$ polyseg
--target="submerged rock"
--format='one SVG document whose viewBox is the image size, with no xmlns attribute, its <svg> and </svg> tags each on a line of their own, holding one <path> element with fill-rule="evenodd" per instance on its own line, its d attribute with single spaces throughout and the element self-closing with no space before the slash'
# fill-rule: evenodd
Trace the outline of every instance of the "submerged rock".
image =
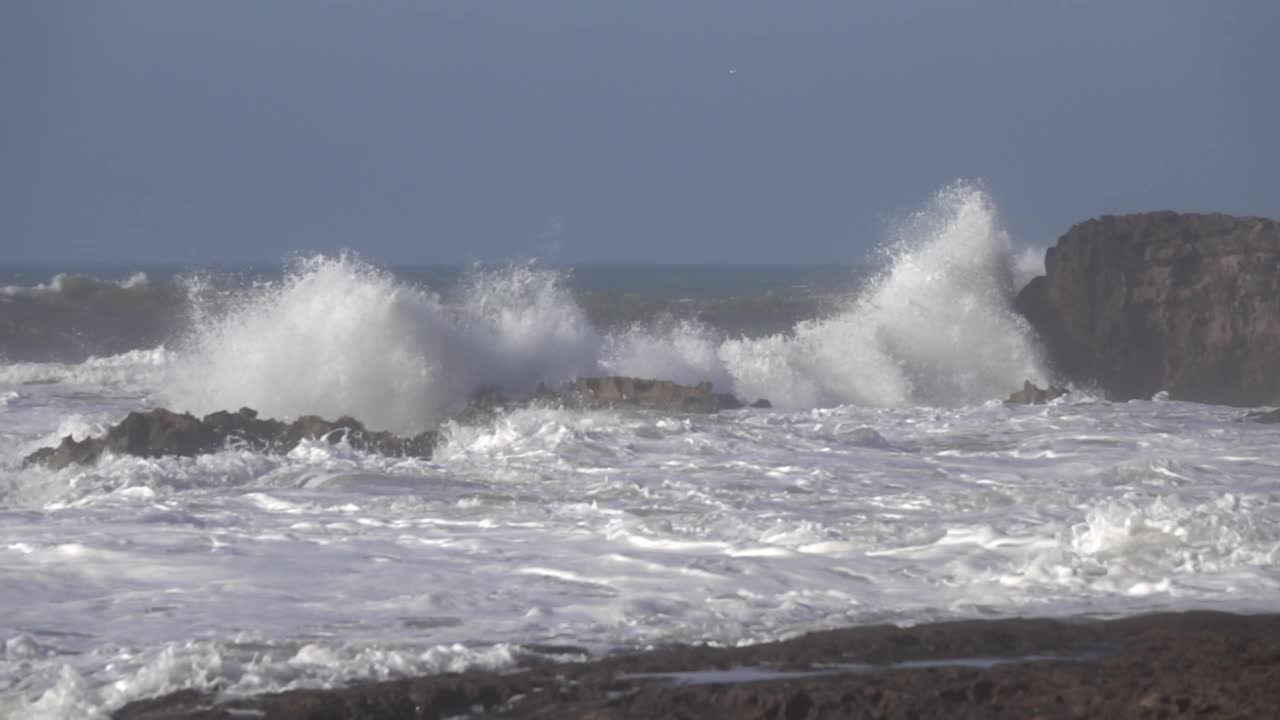
<svg viewBox="0 0 1280 720">
<path fill-rule="evenodd" d="M 1280 408 L 1268 411 L 1257 411 L 1248 413 L 1241 419 L 1264 424 L 1280 424 Z"/>
<path fill-rule="evenodd" d="M 1072 227 L 1045 256 L 1046 274 L 1031 281 L 1018 296 L 1019 309 L 1040 335 L 1058 372 L 1073 380 L 1097 383 L 1114 399 L 1148 398 L 1165 388 L 1173 399 L 1247 406 L 1280 402 L 1280 222 L 1256 217 L 1156 212 L 1096 218 Z"/>
<path fill-rule="evenodd" d="M 514 408 L 537 404 L 583 409 L 630 407 L 676 413 L 708 413 L 743 408 L 745 404 L 731 394 L 714 392 L 710 381 L 688 386 L 670 381 L 620 376 L 577 378 L 564 387 L 552 388 L 541 383 L 531 395 L 518 399 L 507 398 L 498 387 L 482 387 L 474 393 L 466 408 L 453 419 L 458 422 L 470 423 L 487 421 L 500 412 Z M 772 408 L 768 400 L 760 399 L 749 406 L 753 408 Z"/>
<path fill-rule="evenodd" d="M 132 412 L 103 436 L 78 441 L 67 435 L 57 447 L 40 449 L 25 458 L 24 465 L 41 464 L 57 469 L 73 464 L 89 464 L 97 461 L 104 452 L 142 457 L 183 456 L 189 457 L 230 448 L 245 448 L 259 451 L 287 453 L 304 440 L 324 439 L 333 444 L 344 440 L 354 448 L 390 455 L 430 457 L 437 440 L 436 432 L 425 432 L 412 437 L 400 437 L 384 431 L 369 431 L 357 420 L 345 416 L 333 422 L 314 416 L 304 416 L 290 423 L 258 419 L 256 411 L 245 407 L 234 413 L 219 411 L 199 419 L 188 413 L 179 414 L 161 407 L 147 412 Z"/>
<path fill-rule="evenodd" d="M 742 403 L 731 394 L 713 392 L 712 382 L 704 382 L 690 386 L 663 380 L 652 380 L 615 376 L 580 378 L 569 385 L 562 394 L 567 405 L 578 407 L 610 407 L 622 405 L 676 412 L 692 412 L 707 413 L 744 407 Z"/>
<path fill-rule="evenodd" d="M 1050 384 L 1048 389 L 1042 389 L 1029 381 L 1025 381 L 1022 389 L 1011 394 L 1004 404 L 1043 404 L 1067 394 L 1069 391 L 1064 388 Z"/>
<path fill-rule="evenodd" d="M 104 441 L 99 438 L 87 438 L 83 441 L 77 442 L 72 435 L 66 435 L 58 446 L 40 448 L 26 457 L 23 463 L 23 467 L 38 464 L 43 464 L 55 469 L 61 468 L 71 464 L 89 464 L 96 461 L 102 452 Z"/>
</svg>

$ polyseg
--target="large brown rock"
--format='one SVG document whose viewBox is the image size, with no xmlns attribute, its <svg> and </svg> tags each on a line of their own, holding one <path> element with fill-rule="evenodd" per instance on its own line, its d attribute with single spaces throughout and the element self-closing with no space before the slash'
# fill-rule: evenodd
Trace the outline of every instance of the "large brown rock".
<svg viewBox="0 0 1280 720">
<path fill-rule="evenodd" d="M 1071 228 L 1046 255 L 1046 275 L 1034 279 L 1018 296 L 1019 308 L 1041 335 L 1057 372 L 1073 380 L 1097 384 L 1115 399 L 1144 398 L 1166 389 L 1172 398 L 1235 405 L 1275 404 L 1280 398 L 1280 222 L 1261 218 L 1158 212 L 1093 219 Z"/>
<path fill-rule="evenodd" d="M 217 450 L 222 438 L 211 427 L 188 413 L 180 414 L 161 408 L 145 412 L 131 412 L 123 421 L 109 429 L 105 437 L 105 448 L 116 453 L 147 457 L 157 457 L 169 455 L 192 456 Z"/>
</svg>

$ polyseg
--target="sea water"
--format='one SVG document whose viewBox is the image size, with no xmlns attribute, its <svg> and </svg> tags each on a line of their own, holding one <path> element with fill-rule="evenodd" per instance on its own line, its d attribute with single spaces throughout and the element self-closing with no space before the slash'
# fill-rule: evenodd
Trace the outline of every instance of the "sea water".
<svg viewBox="0 0 1280 720">
<path fill-rule="evenodd" d="M 1007 407 L 999 401 L 1026 381 L 1052 380 L 1032 333 L 1010 305 L 1028 270 L 981 189 L 956 184 L 900 225 L 872 267 L 546 267 L 524 261 L 496 267 L 382 269 L 349 255 L 300 258 L 278 268 L 9 268 L 0 273 L 0 457 L 0 717 L 100 718 L 129 701 L 186 687 L 235 695 L 512 664 L 525 644 L 572 645 L 596 654 L 675 641 L 738 645 L 853 624 L 1022 616 L 1112 616 L 1167 609 L 1275 610 L 1280 602 L 1280 517 L 1275 427 L 1239 422 L 1239 409 L 1154 399 L 1112 404 L 1083 387 L 1050 405 Z M 305 442 L 286 456 L 232 450 L 194 458 L 107 457 L 90 467 L 22 468 L 22 457 L 42 446 L 100 433 L 129 411 L 160 406 L 200 413 L 249 405 L 272 417 L 353 415 L 372 427 L 408 433 L 439 426 L 444 441 L 431 460 L 377 456 L 322 442 Z M 474 426 L 449 420 L 477 387 L 496 387 L 513 396 L 579 376 L 603 373 L 702 381 L 749 401 L 768 397 L 774 407 L 698 415 L 629 410 L 520 409 Z"/>
</svg>

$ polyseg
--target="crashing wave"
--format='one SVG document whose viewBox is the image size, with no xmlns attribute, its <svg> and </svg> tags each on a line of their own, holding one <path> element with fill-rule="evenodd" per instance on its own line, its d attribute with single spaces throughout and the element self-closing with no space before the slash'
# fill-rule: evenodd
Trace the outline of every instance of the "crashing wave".
<svg viewBox="0 0 1280 720">
<path fill-rule="evenodd" d="M 539 384 L 559 384 L 580 376 L 611 374 L 653 377 L 681 382 L 712 381 L 718 389 L 744 398 L 767 397 L 782 408 L 837 405 L 959 405 L 1001 397 L 1024 378 L 1043 383 L 1047 377 L 1029 328 L 1013 310 L 1015 259 L 1008 235 L 999 225 L 992 201 L 981 188 L 963 182 L 942 190 L 928 208 L 909 217 L 898 229 L 883 272 L 829 317 L 800 321 L 789 332 L 760 337 L 729 337 L 703 323 L 687 320 L 600 331 L 576 301 L 561 273 L 529 264 L 472 272 L 448 298 L 407 283 L 348 254 L 300 260 L 282 280 L 252 289 L 227 313 L 207 315 L 178 356 L 162 396 L 169 404 L 198 412 L 251 405 L 274 417 L 354 415 L 379 428 L 404 433 L 427 429 L 460 408 L 477 387 L 498 388 L 512 395 L 528 394 Z"/>
</svg>

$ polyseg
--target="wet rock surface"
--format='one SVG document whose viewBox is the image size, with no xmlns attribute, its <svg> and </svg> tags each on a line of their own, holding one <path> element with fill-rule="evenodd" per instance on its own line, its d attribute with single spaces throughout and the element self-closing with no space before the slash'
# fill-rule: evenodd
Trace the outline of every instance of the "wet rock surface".
<svg viewBox="0 0 1280 720">
<path fill-rule="evenodd" d="M 744 403 L 731 394 L 714 392 L 710 382 L 686 385 L 668 381 L 619 376 L 604 376 L 577 379 L 563 387 L 553 389 L 541 384 L 530 396 L 516 399 L 507 398 L 498 388 L 481 388 L 473 394 L 466 409 L 454 419 L 464 422 L 477 422 L 486 420 L 501 411 L 537 404 L 589 410 L 628 407 L 678 413 L 711 413 L 742 408 Z M 768 400 L 760 399 L 749 406 L 755 408 L 771 408 Z"/>
<path fill-rule="evenodd" d="M 405 438 L 383 431 L 371 431 L 355 418 L 343 417 L 333 421 L 309 415 L 290 422 L 259 418 L 257 412 L 247 407 L 236 412 L 218 411 L 201 418 L 160 408 L 145 412 L 132 412 L 103 436 L 77 441 L 71 436 L 64 437 L 58 446 L 41 448 L 24 459 L 24 467 L 40 463 L 56 470 L 72 464 L 92 464 L 105 452 L 145 457 L 190 456 L 215 452 L 230 447 L 242 447 L 259 451 L 287 453 L 305 439 L 325 439 L 334 444 L 344 440 L 354 448 L 394 456 L 430 457 L 439 438 L 433 430 Z M 683 385 L 668 381 L 613 376 L 579 379 L 558 390 L 541 387 L 529 397 L 511 401 L 495 388 L 481 388 L 473 395 L 467 407 L 454 418 L 461 423 L 479 423 L 491 420 L 498 413 L 536 403 L 584 409 L 630 407 L 680 413 L 708 413 L 744 407 L 742 403 L 730 394 L 713 392 L 712 384 Z M 752 407 L 770 407 L 767 400 L 758 400 Z"/>
<path fill-rule="evenodd" d="M 1173 399 L 1246 406 L 1280 403 L 1280 221 L 1226 215 L 1155 212 L 1093 219 L 1072 227 L 1045 256 L 1046 274 L 1031 281 L 1018 295 L 1018 308 L 1038 331 L 1058 372 L 1069 379 L 1097 384 L 1115 399 L 1149 398 L 1158 391 L 1167 390 Z"/>
<path fill-rule="evenodd" d="M 683 385 L 663 380 L 649 380 L 629 377 L 610 376 L 594 378 L 579 378 L 572 383 L 561 393 L 566 405 L 578 407 L 599 407 L 630 406 L 676 412 L 707 413 L 742 408 L 743 404 L 731 394 L 713 392 L 712 382 L 704 382 L 694 385 Z"/>
<path fill-rule="evenodd" d="M 331 443 L 345 441 L 355 448 L 389 455 L 430 457 L 437 441 L 436 432 L 426 432 L 410 437 L 400 437 L 387 432 L 367 430 L 358 420 L 344 416 L 332 422 L 316 416 L 304 416 L 292 422 L 259 419 L 255 410 L 243 408 L 236 412 L 219 411 L 200 418 L 160 408 L 145 412 L 132 412 L 103 436 L 77 441 L 71 436 L 64 437 L 59 446 L 40 449 L 25 458 L 24 465 L 41 464 L 57 469 L 73 464 L 92 464 L 105 452 L 143 457 L 176 455 L 188 457 L 234 447 L 270 452 L 287 453 L 305 439 L 324 439 Z"/>
<path fill-rule="evenodd" d="M 535 655 L 514 671 L 463 673 L 374 683 L 333 690 L 297 690 L 278 694 L 225 700 L 190 690 L 131 704 L 115 712 L 116 720 L 205 720 L 255 717 L 268 719 L 535 718 L 630 719 L 637 718 L 724 718 L 805 720 L 823 718 L 1082 718 L 1273 717 L 1280 706 L 1280 616 L 1190 612 L 1144 616 L 1103 622 L 1071 622 L 1031 619 L 939 623 L 908 628 L 876 626 L 813 633 L 786 641 L 739 648 L 676 646 L 589 662 L 556 663 Z M 697 671 L 739 668 L 796 673 L 759 681 L 731 681 L 745 672 L 698 676 Z M 643 675 L 676 672 L 677 678 Z M 927 661 L 968 661 L 927 665 Z"/>
<path fill-rule="evenodd" d="M 1011 394 L 1004 404 L 1008 405 L 1017 404 L 1043 404 L 1068 394 L 1069 390 L 1050 384 L 1047 389 L 1040 388 L 1029 381 L 1025 381 L 1022 389 Z"/>
</svg>

